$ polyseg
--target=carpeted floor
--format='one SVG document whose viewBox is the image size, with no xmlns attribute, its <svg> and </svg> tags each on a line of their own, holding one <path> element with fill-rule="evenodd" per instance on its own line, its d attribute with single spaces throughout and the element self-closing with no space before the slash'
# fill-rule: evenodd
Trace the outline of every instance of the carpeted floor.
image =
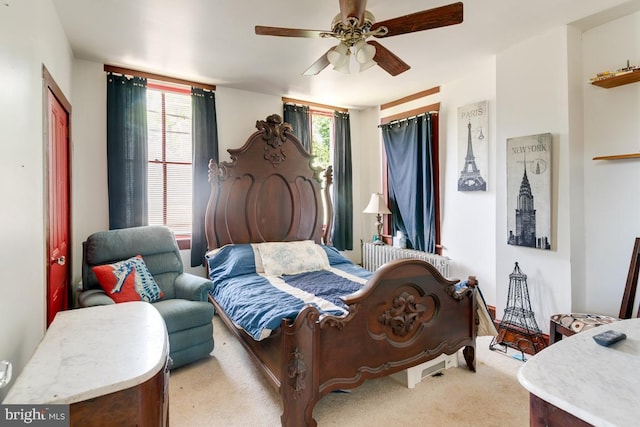
<svg viewBox="0 0 640 427">
<path fill-rule="evenodd" d="M 390 377 L 367 381 L 360 387 L 347 393 L 332 393 L 320 400 L 314 409 L 314 417 L 320 426 L 374 427 L 379 426 L 506 426 L 513 427 L 529 425 L 529 394 L 518 382 L 516 374 L 522 362 L 510 356 L 514 354 L 488 350 L 492 337 L 479 337 L 477 341 L 477 373 L 467 370 L 463 357 L 459 354 L 459 367 L 447 369 L 442 376 L 427 377 L 412 390 Z M 219 318 L 214 316 L 214 328 L 215 348 L 210 358 L 172 371 L 170 377 L 170 426 L 177 427 L 222 426 L 280 427 L 281 403 L 278 395 L 255 367 L 243 348 L 229 332 Z"/>
</svg>

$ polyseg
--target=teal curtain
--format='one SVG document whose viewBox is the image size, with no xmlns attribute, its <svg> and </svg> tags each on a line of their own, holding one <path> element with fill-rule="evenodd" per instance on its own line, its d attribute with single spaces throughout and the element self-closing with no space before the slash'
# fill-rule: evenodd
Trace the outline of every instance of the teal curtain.
<svg viewBox="0 0 640 427">
<path fill-rule="evenodd" d="M 333 164 L 334 176 L 333 192 L 334 220 L 334 224 L 332 236 L 332 242 L 334 247 L 339 250 L 353 250 L 353 212 L 352 165 L 350 125 L 349 113 L 335 111 L 333 132 L 334 146 Z"/>
<path fill-rule="evenodd" d="M 191 241 L 191 267 L 204 265 L 204 256 L 207 250 L 207 244 L 205 230 L 205 215 L 210 193 L 210 185 L 208 181 L 208 165 L 210 158 L 218 163 L 218 140 L 215 95 L 212 91 L 192 87 L 192 104 L 193 170 L 192 234 Z"/>
<path fill-rule="evenodd" d="M 309 106 L 303 105 L 298 105 L 285 103 L 283 106 L 283 120 L 291 125 L 293 129 L 293 133 L 300 141 L 307 152 L 311 153 L 311 125 L 310 110 Z"/>
<path fill-rule="evenodd" d="M 436 245 L 434 169 L 434 146 L 432 126 L 433 117 L 429 114 L 383 125 L 382 132 L 385 150 L 388 162 L 388 183 L 390 209 L 392 213 L 392 235 L 399 229 L 407 237 L 407 246 L 418 250 L 435 253 Z"/>
<path fill-rule="evenodd" d="M 108 172 L 109 228 L 116 229 L 147 225 L 148 221 L 147 200 L 147 163 L 148 159 L 146 101 L 146 79 L 137 77 L 128 77 L 107 73 L 107 152 Z"/>
</svg>

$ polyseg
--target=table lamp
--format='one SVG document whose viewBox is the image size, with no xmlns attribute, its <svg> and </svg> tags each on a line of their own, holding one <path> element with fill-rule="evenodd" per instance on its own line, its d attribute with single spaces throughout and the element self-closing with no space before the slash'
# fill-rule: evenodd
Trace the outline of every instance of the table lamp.
<svg viewBox="0 0 640 427">
<path fill-rule="evenodd" d="M 377 233 L 375 243 L 379 244 L 383 244 L 382 237 L 382 214 L 391 214 L 391 211 L 387 207 L 384 199 L 382 194 L 378 193 L 372 193 L 369 203 L 363 211 L 363 213 L 371 213 L 376 214 L 376 221 Z"/>
</svg>

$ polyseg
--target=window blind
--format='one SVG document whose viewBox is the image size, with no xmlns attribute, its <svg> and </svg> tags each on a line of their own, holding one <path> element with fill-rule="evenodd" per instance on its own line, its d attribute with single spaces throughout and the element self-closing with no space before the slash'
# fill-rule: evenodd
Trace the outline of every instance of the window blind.
<svg viewBox="0 0 640 427">
<path fill-rule="evenodd" d="M 178 235 L 191 235 L 192 201 L 192 107 L 189 89 L 169 87 L 157 84 L 149 84 L 147 92 L 148 134 L 148 211 L 150 225 L 167 225 Z"/>
</svg>

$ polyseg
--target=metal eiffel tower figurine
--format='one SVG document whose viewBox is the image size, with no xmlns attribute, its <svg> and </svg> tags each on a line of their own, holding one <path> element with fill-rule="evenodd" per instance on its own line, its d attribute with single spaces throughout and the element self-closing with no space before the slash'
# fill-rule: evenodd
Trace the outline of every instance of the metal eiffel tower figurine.
<svg viewBox="0 0 640 427">
<path fill-rule="evenodd" d="M 460 174 L 458 182 L 458 191 L 486 191 L 486 183 L 479 171 L 475 162 L 475 157 L 473 153 L 471 131 L 471 124 L 469 121 L 468 126 L 468 137 L 467 152 L 463 169 Z"/>
<path fill-rule="evenodd" d="M 490 345 L 490 350 L 495 350 L 499 349 L 506 352 L 506 346 L 521 351 L 523 361 L 525 360 L 524 353 L 533 354 L 546 347 L 541 331 L 536 322 L 534 313 L 532 310 L 528 291 L 527 278 L 526 274 L 523 274 L 517 262 L 516 263 L 513 271 L 509 276 L 510 280 L 508 292 L 507 305 L 504 311 L 504 315 L 498 327 L 498 335 L 494 337 Z M 497 344 L 503 348 L 496 348 Z"/>
</svg>

